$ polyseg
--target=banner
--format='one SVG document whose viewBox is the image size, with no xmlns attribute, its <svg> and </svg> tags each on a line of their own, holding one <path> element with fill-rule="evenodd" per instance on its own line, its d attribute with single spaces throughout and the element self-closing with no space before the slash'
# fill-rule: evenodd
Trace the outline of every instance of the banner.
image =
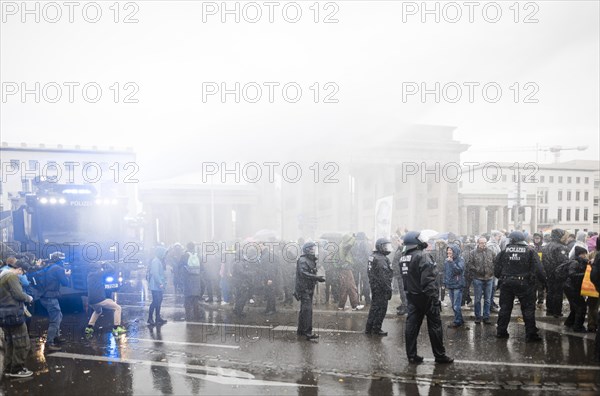
<svg viewBox="0 0 600 396">
<path fill-rule="evenodd" d="M 379 199 L 376 201 L 375 210 L 375 231 L 374 235 L 376 240 L 379 238 L 391 238 L 392 209 L 393 203 L 393 196 L 388 196 Z"/>
</svg>

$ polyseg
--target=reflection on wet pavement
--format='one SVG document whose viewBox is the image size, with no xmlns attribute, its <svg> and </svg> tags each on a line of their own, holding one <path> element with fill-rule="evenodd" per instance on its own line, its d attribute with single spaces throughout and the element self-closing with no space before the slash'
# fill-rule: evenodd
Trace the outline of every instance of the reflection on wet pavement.
<svg viewBox="0 0 600 396">
<path fill-rule="evenodd" d="M 279 308 L 277 315 L 265 316 L 257 306 L 248 308 L 249 315 L 241 321 L 231 315 L 231 308 L 213 304 L 203 304 L 198 317 L 186 319 L 182 297 L 166 294 L 163 311 L 169 323 L 152 328 L 144 325 L 148 302 L 140 302 L 140 293 L 133 291 L 118 295 L 128 333 L 117 338 L 110 332 L 112 315 L 102 315 L 97 324 L 97 333 L 86 338 L 83 331 L 88 317 L 85 313 L 66 313 L 63 325 L 63 335 L 68 341 L 61 352 L 47 353 L 39 342 L 35 342 L 29 366 L 36 374 L 27 381 L 3 379 L 0 389 L 4 394 L 60 394 L 69 395 L 94 394 L 256 394 L 266 395 L 295 394 L 301 395 L 338 394 L 398 395 L 413 394 L 439 395 L 497 393 L 517 390 L 535 394 L 558 392 L 566 394 L 596 394 L 600 389 L 600 366 L 590 363 L 594 342 L 592 335 L 566 333 L 559 320 L 540 316 L 538 326 L 545 341 L 537 344 L 524 344 L 524 326 L 516 320 L 511 322 L 509 340 L 495 339 L 495 326 L 469 324 L 464 328 L 446 330 L 445 338 L 448 354 L 456 359 L 453 365 L 436 365 L 433 361 L 426 332 L 421 332 L 418 349 L 426 358 L 423 364 L 416 366 L 408 364 L 404 350 L 404 318 L 389 314 L 383 324 L 389 337 L 369 337 L 362 334 L 366 320 L 366 312 L 340 312 L 323 305 L 314 311 L 314 326 L 320 337 L 318 342 L 306 342 L 295 335 L 297 308 Z M 31 328 L 45 329 L 45 318 L 35 318 Z M 451 320 L 447 308 L 443 318 L 445 322 Z"/>
</svg>

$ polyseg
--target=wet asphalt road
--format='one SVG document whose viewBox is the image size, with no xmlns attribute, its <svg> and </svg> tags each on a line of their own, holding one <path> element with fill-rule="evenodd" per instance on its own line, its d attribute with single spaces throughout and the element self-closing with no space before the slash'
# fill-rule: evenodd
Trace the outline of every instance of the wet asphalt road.
<svg viewBox="0 0 600 396">
<path fill-rule="evenodd" d="M 230 306 L 203 304 L 200 316 L 186 321 L 181 297 L 166 293 L 162 312 L 168 323 L 160 327 L 147 327 L 146 320 L 149 302 L 139 285 L 117 295 L 128 334 L 118 337 L 111 335 L 112 313 L 106 312 L 97 322 L 95 335 L 87 338 L 83 335 L 88 316 L 85 312 L 65 314 L 62 327 L 65 343 L 62 352 L 47 353 L 40 342 L 34 343 L 28 367 L 36 373 L 29 379 L 3 379 L 0 385 L 0 394 L 13 395 L 157 394 L 284 395 L 352 394 L 363 395 L 404 395 L 561 394 L 600 395 L 600 365 L 591 364 L 594 341 L 592 334 L 579 334 L 566 331 L 560 319 L 548 318 L 538 311 L 538 326 L 544 341 L 536 344 L 524 344 L 524 327 L 515 315 L 519 313 L 517 305 L 509 330 L 511 339 L 496 340 L 494 325 L 474 325 L 471 310 L 464 311 L 466 327 L 458 329 L 444 329 L 447 354 L 457 359 L 453 365 L 435 365 L 429 345 L 425 323 L 421 331 L 418 351 L 426 358 L 425 363 L 417 366 L 408 364 L 404 348 L 404 317 L 396 317 L 393 313 L 399 297 L 394 296 L 384 326 L 389 336 L 379 337 L 362 335 L 368 312 L 337 311 L 333 305 L 316 304 L 313 324 L 320 337 L 318 342 L 306 341 L 295 336 L 297 307 L 278 307 L 279 313 L 267 317 L 258 304 L 249 305 L 247 318 L 239 319 L 232 315 Z M 42 316 L 32 323 L 31 332 L 42 335 L 48 323 Z M 451 307 L 444 307 L 443 322 L 451 323 Z"/>
</svg>

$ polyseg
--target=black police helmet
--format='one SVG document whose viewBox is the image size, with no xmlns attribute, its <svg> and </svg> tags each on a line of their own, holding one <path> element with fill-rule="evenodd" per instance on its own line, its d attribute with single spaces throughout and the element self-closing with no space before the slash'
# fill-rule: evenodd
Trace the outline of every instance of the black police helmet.
<svg viewBox="0 0 600 396">
<path fill-rule="evenodd" d="M 520 231 L 514 231 L 510 233 L 508 237 L 510 239 L 511 243 L 516 243 L 521 242 L 526 240 L 525 235 Z"/>
<path fill-rule="evenodd" d="M 390 250 L 384 250 L 386 244 L 389 244 L 390 249 L 391 247 L 391 241 L 387 238 L 378 238 L 375 245 L 376 250 L 382 253 L 389 253 L 392 251 Z"/>
<path fill-rule="evenodd" d="M 420 233 L 419 231 L 408 231 L 410 232 L 406 233 L 403 239 L 404 246 L 405 246 L 408 251 L 417 247 L 423 248 L 427 247 L 427 243 L 422 241 L 419 239 Z"/>
</svg>

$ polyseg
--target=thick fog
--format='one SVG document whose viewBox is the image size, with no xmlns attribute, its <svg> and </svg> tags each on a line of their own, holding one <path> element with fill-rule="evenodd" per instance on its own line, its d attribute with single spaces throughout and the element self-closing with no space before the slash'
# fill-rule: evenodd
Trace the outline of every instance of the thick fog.
<svg viewBox="0 0 600 396">
<path fill-rule="evenodd" d="M 491 2 L 394 2 L 390 1 L 286 2 L 137 2 L 79 4 L 3 2 L 0 47 L 0 76 L 2 80 L 1 141 L 11 143 L 132 148 L 138 162 L 140 186 L 211 184 L 205 177 L 212 163 L 234 168 L 256 162 L 267 173 L 266 163 L 278 163 L 278 178 L 255 184 L 261 214 L 269 207 L 278 214 L 259 228 L 260 214 L 253 213 L 252 227 L 235 232 L 237 238 L 252 233 L 250 229 L 286 229 L 285 223 L 330 204 L 318 200 L 325 196 L 334 197 L 330 205 L 341 205 L 348 219 L 341 221 L 339 213 L 320 219 L 319 231 L 337 230 L 357 231 L 372 223 L 377 200 L 394 194 L 396 205 L 403 203 L 397 169 L 405 161 L 450 162 L 554 162 L 550 147 L 563 146 L 560 161 L 579 159 L 597 160 L 599 153 L 599 4 L 591 1 Z M 279 170 L 288 162 L 298 162 L 306 179 L 300 193 L 282 179 Z M 215 224 L 235 216 L 229 209 L 215 218 L 214 190 L 200 201 L 212 209 L 197 216 L 208 218 L 213 237 Z M 301 206 L 286 218 L 286 196 L 304 196 Z M 335 169 L 342 178 L 333 185 L 322 184 L 323 178 Z M 422 227 L 440 221 L 447 228 L 456 221 L 435 219 L 422 222 Z M 436 193 L 456 199 L 456 190 Z M 228 179 L 225 184 L 245 185 L 243 180 Z M 294 227 L 289 238 L 305 234 Z M 226 202 L 217 192 L 217 205 Z"/>
</svg>

